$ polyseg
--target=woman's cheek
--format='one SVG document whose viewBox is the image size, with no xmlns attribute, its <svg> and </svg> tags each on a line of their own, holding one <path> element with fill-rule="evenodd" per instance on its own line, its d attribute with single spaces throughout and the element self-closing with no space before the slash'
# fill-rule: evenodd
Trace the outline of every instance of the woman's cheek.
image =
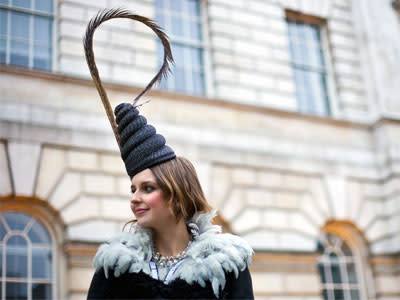
<svg viewBox="0 0 400 300">
<path fill-rule="evenodd" d="M 155 193 L 151 193 L 153 194 L 149 196 L 147 203 L 148 206 L 155 208 L 161 205 L 164 200 L 161 192 L 153 192 Z"/>
</svg>

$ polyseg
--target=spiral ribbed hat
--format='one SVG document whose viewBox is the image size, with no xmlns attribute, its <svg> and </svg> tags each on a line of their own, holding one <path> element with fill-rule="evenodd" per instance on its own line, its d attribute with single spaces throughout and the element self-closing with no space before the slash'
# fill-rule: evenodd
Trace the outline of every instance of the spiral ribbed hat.
<svg viewBox="0 0 400 300">
<path fill-rule="evenodd" d="M 176 157 L 174 151 L 164 143 L 166 142 L 164 137 L 156 132 L 155 128 L 147 123 L 146 118 L 138 113 L 138 99 L 147 92 L 156 83 L 166 76 L 170 69 L 169 64 L 174 62 L 167 36 L 159 26 L 152 20 L 142 16 L 134 14 L 124 9 L 107 9 L 101 11 L 93 18 L 89 22 L 84 39 L 84 46 L 86 59 L 91 75 L 99 94 L 120 149 L 122 158 L 124 162 L 128 174 L 131 178 L 136 174 L 143 170 L 167 161 Z M 106 92 L 102 84 L 94 58 L 93 47 L 93 36 L 95 29 L 99 27 L 102 23 L 114 18 L 123 18 L 138 21 L 151 28 L 160 40 L 164 50 L 163 64 L 158 72 L 145 88 L 134 100 L 132 104 L 128 103 L 121 103 L 115 109 L 114 114 Z"/>
<path fill-rule="evenodd" d="M 136 174 L 147 168 L 151 167 L 176 157 L 174 151 L 166 145 L 166 141 L 164 137 L 156 132 L 156 129 L 151 125 L 147 124 L 147 120 L 144 116 L 140 115 L 138 109 L 133 107 L 132 104 L 126 103 L 120 103 L 115 109 L 116 121 L 118 125 L 118 132 L 120 136 L 120 144 L 121 156 L 124 162 L 128 174 L 131 178 Z"/>
</svg>

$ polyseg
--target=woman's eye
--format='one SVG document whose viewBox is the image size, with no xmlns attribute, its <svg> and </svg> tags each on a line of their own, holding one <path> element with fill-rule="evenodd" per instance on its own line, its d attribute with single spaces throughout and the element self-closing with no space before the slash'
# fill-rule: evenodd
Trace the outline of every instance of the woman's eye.
<svg viewBox="0 0 400 300">
<path fill-rule="evenodd" d="M 149 193 L 153 191 L 154 191 L 155 188 L 151 186 L 145 186 L 144 188 L 145 192 Z"/>
</svg>

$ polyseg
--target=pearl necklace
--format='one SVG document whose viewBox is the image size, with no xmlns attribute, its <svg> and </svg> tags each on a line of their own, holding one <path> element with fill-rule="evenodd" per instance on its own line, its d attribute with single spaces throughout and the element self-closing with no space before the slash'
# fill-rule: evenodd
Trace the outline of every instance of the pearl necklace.
<svg viewBox="0 0 400 300">
<path fill-rule="evenodd" d="M 186 253 L 191 244 L 190 240 L 187 246 L 183 251 L 176 255 L 172 256 L 164 256 L 159 253 L 153 246 L 153 251 L 152 260 L 158 265 L 162 267 L 168 267 L 168 268 L 172 266 L 186 257 Z"/>
</svg>

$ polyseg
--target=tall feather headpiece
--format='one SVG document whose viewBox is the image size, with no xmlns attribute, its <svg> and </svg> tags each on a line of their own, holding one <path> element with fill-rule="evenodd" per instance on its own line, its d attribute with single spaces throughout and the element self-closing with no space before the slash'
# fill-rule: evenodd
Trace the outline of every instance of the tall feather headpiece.
<svg viewBox="0 0 400 300">
<path fill-rule="evenodd" d="M 163 31 L 153 20 L 139 15 L 134 14 L 126 10 L 118 8 L 119 9 L 106 9 L 99 12 L 95 17 L 90 20 L 83 40 L 86 59 L 91 75 L 99 94 L 107 115 L 118 144 L 129 176 L 132 177 L 137 173 L 145 169 L 173 158 L 176 156 L 172 149 L 165 145 L 165 138 L 161 135 L 156 133 L 155 128 L 147 123 L 146 119 L 140 115 L 137 109 L 139 99 L 156 83 L 166 76 L 170 70 L 170 63 L 173 63 L 173 59 L 170 46 L 167 35 Z M 96 64 L 93 49 L 93 39 L 94 31 L 103 23 L 114 18 L 123 18 L 138 21 L 150 27 L 160 40 L 164 49 L 164 54 L 162 66 L 154 77 L 139 95 L 135 98 L 131 104 L 127 103 L 121 103 L 115 109 L 116 118 L 114 118 L 113 111 L 105 90 L 102 84 Z"/>
</svg>

